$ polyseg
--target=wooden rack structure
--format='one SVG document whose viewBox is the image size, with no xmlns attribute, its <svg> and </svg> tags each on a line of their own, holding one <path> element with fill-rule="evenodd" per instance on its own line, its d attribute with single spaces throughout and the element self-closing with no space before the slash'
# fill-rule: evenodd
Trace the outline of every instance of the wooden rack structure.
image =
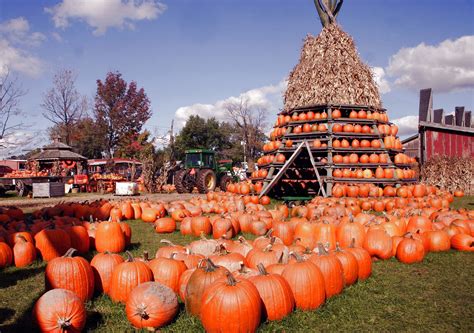
<svg viewBox="0 0 474 333">
<path fill-rule="evenodd" d="M 284 133 L 270 135 L 273 142 L 277 142 L 275 149 L 267 150 L 265 156 L 283 154 L 285 158 L 283 163 L 277 163 L 275 158 L 270 164 L 259 164 L 259 168 L 265 170 L 263 177 L 256 176 L 252 178 L 252 182 L 262 182 L 263 186 L 259 196 L 271 194 L 276 197 L 297 196 L 301 197 L 318 195 L 331 196 L 333 187 L 335 183 L 350 184 L 370 183 L 378 185 L 388 185 L 407 184 L 417 182 L 415 178 L 398 177 L 395 171 L 393 178 L 348 178 L 336 177 L 333 172 L 337 169 L 368 169 L 374 171 L 379 167 L 404 170 L 412 169 L 415 165 L 411 163 L 407 164 L 394 163 L 394 155 L 404 152 L 399 143 L 398 148 L 386 147 L 384 143 L 385 135 L 379 132 L 379 125 L 393 125 L 389 122 L 373 119 L 350 118 L 349 113 L 363 110 L 369 113 L 386 114 L 386 109 L 377 109 L 367 106 L 343 105 L 315 105 L 296 109 L 278 114 L 280 119 L 291 117 L 289 121 L 282 122 L 278 121 L 274 128 Z M 382 163 L 335 163 L 333 159 L 334 155 L 351 154 L 356 153 L 359 157 L 363 154 L 386 154 L 386 161 Z M 376 140 L 380 142 L 379 147 L 334 147 L 332 142 L 337 139 L 356 140 Z M 340 132 L 334 131 L 334 124 L 366 125 L 370 127 L 370 133 Z M 295 128 L 307 124 L 324 124 L 327 130 L 323 131 L 300 131 L 295 132 Z M 309 113 L 307 112 L 317 113 L 324 116 L 318 119 L 311 119 L 299 120 L 294 114 Z M 341 112 L 341 117 L 334 119 L 331 114 L 337 109 Z M 312 144 L 317 138 L 322 145 L 317 148 Z M 399 139 L 394 135 L 398 143 Z M 290 140 L 292 144 L 286 144 Z"/>
</svg>

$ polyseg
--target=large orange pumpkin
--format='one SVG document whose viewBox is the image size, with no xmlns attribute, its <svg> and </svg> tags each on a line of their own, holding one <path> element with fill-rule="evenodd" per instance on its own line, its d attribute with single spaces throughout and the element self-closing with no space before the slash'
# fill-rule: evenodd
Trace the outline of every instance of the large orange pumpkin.
<svg viewBox="0 0 474 333">
<path fill-rule="evenodd" d="M 175 317 L 179 310 L 178 300 L 175 293 L 168 287 L 157 282 L 144 282 L 133 289 L 130 294 L 126 302 L 125 312 L 129 321 L 134 328 L 142 329 L 155 330 L 170 323 Z"/>
<path fill-rule="evenodd" d="M 53 289 L 42 295 L 35 304 L 33 311 L 33 316 L 41 332 L 80 332 L 84 329 L 86 322 L 86 311 L 83 301 L 75 294 L 69 290 L 61 289 Z"/>
<path fill-rule="evenodd" d="M 46 290 L 60 288 L 69 290 L 75 293 L 81 300 L 86 301 L 92 298 L 94 290 L 94 274 L 88 261 L 81 257 L 72 257 L 76 249 L 69 249 L 64 256 L 52 259 L 45 268 L 45 274 Z"/>
<path fill-rule="evenodd" d="M 205 330 L 209 332 L 254 332 L 258 327 L 261 320 L 262 302 L 257 289 L 251 282 L 245 279 L 236 280 L 231 273 L 227 273 L 227 277 L 216 281 L 204 292 L 201 303 L 201 310 L 200 317 Z"/>
</svg>

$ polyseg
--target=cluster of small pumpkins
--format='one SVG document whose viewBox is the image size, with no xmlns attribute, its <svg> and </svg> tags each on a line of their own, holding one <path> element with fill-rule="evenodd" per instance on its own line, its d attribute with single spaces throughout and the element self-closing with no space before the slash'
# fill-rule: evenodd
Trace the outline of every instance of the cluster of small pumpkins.
<svg viewBox="0 0 474 333">
<path fill-rule="evenodd" d="M 4 175 L 3 177 L 8 178 L 22 178 L 41 177 L 46 177 L 49 175 L 47 171 L 41 171 L 23 170 L 15 170 L 11 172 Z"/>
<path fill-rule="evenodd" d="M 283 163 L 286 161 L 286 157 L 284 154 L 280 153 L 279 153 L 275 155 L 271 154 L 262 156 L 257 159 L 257 164 L 259 167 L 267 165 L 273 163 Z"/>
<path fill-rule="evenodd" d="M 332 174 L 334 178 L 347 178 L 370 179 L 374 178 L 379 179 L 412 179 L 416 177 L 416 171 L 412 169 L 388 168 L 383 168 L 379 166 L 375 169 L 375 173 L 372 169 L 366 168 L 365 169 L 359 168 L 354 168 L 334 169 Z"/>
<path fill-rule="evenodd" d="M 131 241 L 131 227 L 116 217 L 116 209 L 108 201 L 97 201 L 92 203 L 85 203 L 59 204 L 53 207 L 49 207 L 33 212 L 31 216 L 25 217 L 22 210 L 14 207 L 0 209 L 0 246 L 2 254 L 0 261 L 0 268 L 13 264 L 17 267 L 28 266 L 38 259 L 48 262 L 53 259 L 64 255 L 71 246 L 76 249 L 78 253 L 85 254 L 91 250 L 104 251 L 112 250 L 116 252 L 124 251 Z"/>
</svg>

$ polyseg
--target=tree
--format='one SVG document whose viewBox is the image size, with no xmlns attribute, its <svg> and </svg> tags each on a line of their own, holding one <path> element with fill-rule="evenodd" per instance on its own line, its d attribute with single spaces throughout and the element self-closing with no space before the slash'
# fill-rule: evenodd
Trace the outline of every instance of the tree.
<svg viewBox="0 0 474 333">
<path fill-rule="evenodd" d="M 197 148 L 210 149 L 215 151 L 222 156 L 222 152 L 227 149 L 231 148 L 230 136 L 231 134 L 228 126 L 218 122 L 215 118 L 204 119 L 196 115 L 192 115 L 188 119 L 185 125 L 176 137 L 175 148 L 178 159 L 183 158 L 186 149 L 193 149 Z"/>
<path fill-rule="evenodd" d="M 128 137 L 140 133 L 143 125 L 151 116 L 150 102 L 143 88 L 137 89 L 137 84 L 133 81 L 129 84 L 123 79 L 121 74 L 117 72 L 109 72 L 104 82 L 97 80 L 97 91 L 95 99 L 95 116 L 100 130 L 105 136 L 105 150 L 109 158 L 114 156 L 115 151 L 122 141 L 126 141 Z"/>
<path fill-rule="evenodd" d="M 230 102 L 225 105 L 228 115 L 231 120 L 233 125 L 237 128 L 237 132 L 236 132 L 244 145 L 244 155 L 249 165 L 249 169 L 253 171 L 254 165 L 254 161 L 259 155 L 262 149 L 263 143 L 265 140 L 265 136 L 262 130 L 265 126 L 266 110 L 262 108 L 254 107 L 250 107 L 248 99 L 242 98 L 237 102 Z"/>
<path fill-rule="evenodd" d="M 21 113 L 19 106 L 20 99 L 27 93 L 23 90 L 16 77 L 12 77 L 8 69 L 7 69 L 4 75 L 0 75 L 0 140 L 4 138 L 13 131 L 22 127 L 22 123 L 12 124 L 12 117 L 20 115 Z"/>
<path fill-rule="evenodd" d="M 101 158 L 104 147 L 104 136 L 98 135 L 99 131 L 97 124 L 91 117 L 84 117 L 74 122 L 70 136 L 70 144 L 73 148 L 74 151 L 90 159 L 97 158 Z M 59 136 L 63 141 L 65 138 L 65 131 L 61 124 L 60 125 L 56 125 L 49 129 L 49 135 L 51 139 L 53 139 Z"/>
<path fill-rule="evenodd" d="M 87 111 L 88 104 L 86 97 L 79 94 L 75 87 L 75 83 L 77 76 L 70 70 L 64 69 L 57 72 L 53 79 L 53 86 L 43 97 L 43 102 L 40 106 L 44 109 L 43 116 L 54 124 L 63 131 L 62 137 L 64 137 L 66 144 L 71 145 L 71 137 L 75 124 Z"/>
<path fill-rule="evenodd" d="M 323 27 L 325 27 L 335 22 L 336 21 L 336 17 L 343 3 L 343 0 L 314 0 L 315 5 Z"/>
</svg>

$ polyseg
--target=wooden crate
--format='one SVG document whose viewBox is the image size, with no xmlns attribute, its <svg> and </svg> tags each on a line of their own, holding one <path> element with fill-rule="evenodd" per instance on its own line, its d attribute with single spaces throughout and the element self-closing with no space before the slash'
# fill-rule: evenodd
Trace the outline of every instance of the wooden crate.
<svg viewBox="0 0 474 333">
<path fill-rule="evenodd" d="M 33 196 L 34 198 L 45 197 L 49 198 L 52 197 L 57 197 L 64 196 L 65 194 L 65 190 L 64 183 L 60 182 L 46 182 L 44 183 L 33 183 Z"/>
</svg>

